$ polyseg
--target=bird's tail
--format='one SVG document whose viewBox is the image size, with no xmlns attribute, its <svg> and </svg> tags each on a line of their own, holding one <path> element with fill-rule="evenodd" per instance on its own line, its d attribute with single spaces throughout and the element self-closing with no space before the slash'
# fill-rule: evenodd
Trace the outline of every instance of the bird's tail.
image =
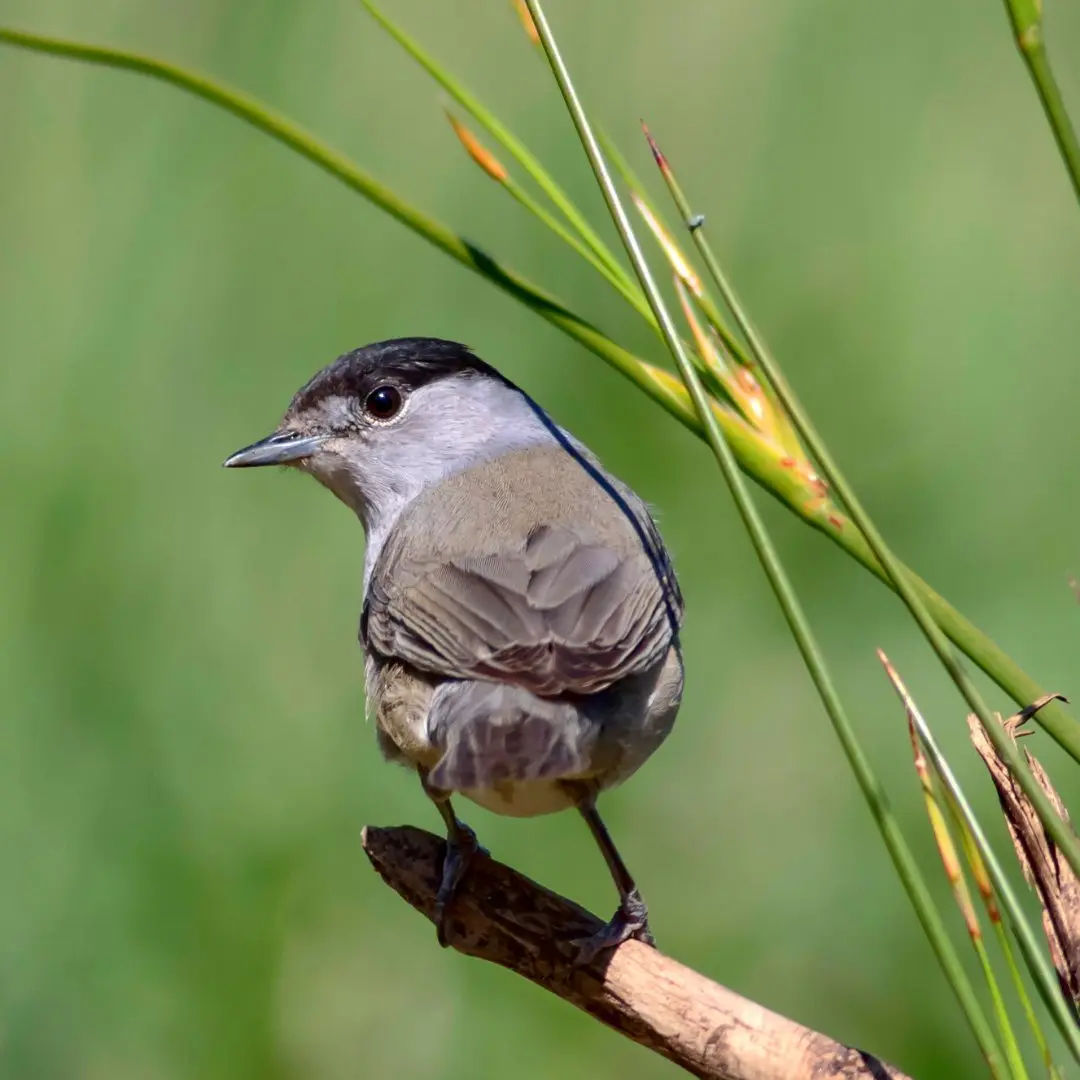
<svg viewBox="0 0 1080 1080">
<path fill-rule="evenodd" d="M 432 741 L 443 750 L 443 757 L 432 769 L 427 780 L 434 787 L 449 791 L 462 791 L 497 788 L 503 784 L 548 779 L 580 777 L 588 774 L 591 749 L 597 735 L 596 726 L 573 704 L 540 698 L 520 688 L 476 681 L 447 684 L 433 701 L 429 722 Z"/>
</svg>

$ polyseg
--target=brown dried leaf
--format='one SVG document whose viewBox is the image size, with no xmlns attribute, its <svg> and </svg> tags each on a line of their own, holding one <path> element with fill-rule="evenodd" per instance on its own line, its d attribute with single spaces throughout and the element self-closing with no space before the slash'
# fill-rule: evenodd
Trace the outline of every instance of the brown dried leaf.
<svg viewBox="0 0 1080 1080">
<path fill-rule="evenodd" d="M 1080 1006 L 1080 882 L 1042 825 L 1033 807 L 997 753 L 976 716 L 970 714 L 968 721 L 972 741 L 991 774 L 1025 878 L 1038 895 L 1043 909 L 1043 923 L 1051 954 L 1064 993 L 1076 1005 Z M 1068 812 L 1039 762 L 1025 748 L 1025 756 L 1034 777 L 1065 824 L 1071 824 Z M 1006 720 L 1000 721 L 1008 734 L 1014 739 L 1031 733 L 1020 729 L 1044 704 L 1062 695 L 1050 694 Z"/>
</svg>

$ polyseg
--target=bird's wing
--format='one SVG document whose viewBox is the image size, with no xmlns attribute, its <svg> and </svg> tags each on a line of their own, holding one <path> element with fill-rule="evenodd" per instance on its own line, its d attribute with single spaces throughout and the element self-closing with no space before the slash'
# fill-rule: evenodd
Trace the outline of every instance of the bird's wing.
<svg viewBox="0 0 1080 1080">
<path fill-rule="evenodd" d="M 492 550 L 469 556 L 440 553 L 438 557 L 386 552 L 368 588 L 361 630 L 365 645 L 383 656 L 396 658 L 414 667 L 444 676 L 509 682 L 542 696 L 596 693 L 627 676 L 649 669 L 665 655 L 677 632 L 683 603 L 651 520 L 646 530 L 653 552 L 644 548 L 630 556 L 582 538 L 559 524 L 535 527 L 519 543 L 505 541 Z"/>
</svg>

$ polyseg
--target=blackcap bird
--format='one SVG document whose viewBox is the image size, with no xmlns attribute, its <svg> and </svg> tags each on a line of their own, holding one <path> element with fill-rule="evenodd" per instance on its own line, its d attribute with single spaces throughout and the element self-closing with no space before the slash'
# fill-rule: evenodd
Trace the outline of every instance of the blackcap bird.
<svg viewBox="0 0 1080 1080">
<path fill-rule="evenodd" d="M 666 550 L 645 504 L 519 388 L 459 343 L 413 337 L 376 343 L 341 356 L 299 390 L 274 433 L 230 456 L 226 467 L 288 465 L 311 474 L 357 514 L 366 534 L 360 639 L 364 649 L 367 703 L 384 756 L 414 769 L 447 825 L 447 846 L 436 920 L 440 942 L 446 944 L 446 913 L 476 845 L 475 834 L 456 817 L 450 798 L 454 792 L 496 813 L 524 817 L 576 807 L 602 851 L 619 893 L 620 907 L 604 930 L 581 946 L 583 962 L 632 936 L 651 943 L 647 910 L 595 807 L 598 794 L 626 779 L 659 747 L 674 723 L 682 693 L 683 673 L 678 637 L 684 606 Z"/>
</svg>

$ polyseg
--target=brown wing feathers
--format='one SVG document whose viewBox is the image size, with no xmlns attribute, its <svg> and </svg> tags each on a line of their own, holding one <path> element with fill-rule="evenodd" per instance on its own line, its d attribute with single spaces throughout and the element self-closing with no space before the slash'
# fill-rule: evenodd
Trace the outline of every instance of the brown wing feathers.
<svg viewBox="0 0 1080 1080">
<path fill-rule="evenodd" d="M 366 631 L 369 645 L 384 655 L 394 656 L 418 668 L 454 677 L 508 681 L 543 696 L 594 693 L 658 661 L 671 641 L 661 589 L 648 568 L 603 546 L 583 543 L 567 530 L 546 525 L 531 534 L 519 552 L 494 552 L 424 564 L 399 560 L 392 575 L 372 578 Z"/>
</svg>

